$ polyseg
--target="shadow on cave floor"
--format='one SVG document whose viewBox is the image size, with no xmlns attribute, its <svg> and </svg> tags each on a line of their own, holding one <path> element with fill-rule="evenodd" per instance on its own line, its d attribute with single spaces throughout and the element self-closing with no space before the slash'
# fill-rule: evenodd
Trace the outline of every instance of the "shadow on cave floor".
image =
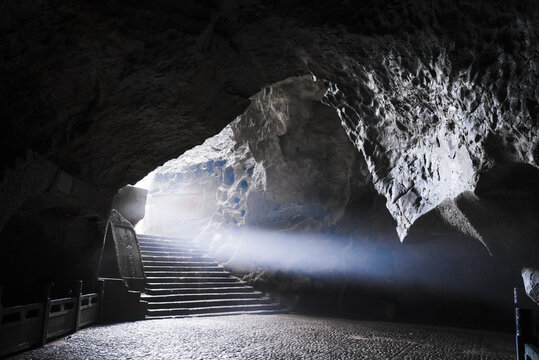
<svg viewBox="0 0 539 360">
<path fill-rule="evenodd" d="M 290 359 L 294 358 L 397 359 L 409 358 L 420 359 L 470 359 L 481 358 L 510 360 L 514 358 L 514 337 L 504 334 L 435 327 L 377 322 L 342 320 L 308 316 L 290 315 L 267 315 L 261 316 L 241 315 L 232 317 L 227 316 L 198 318 L 152 320 L 87 328 L 70 336 L 48 344 L 41 348 L 14 356 L 13 359 L 49 359 L 60 360 L 90 358 L 94 359 L 135 358 L 153 359 L 224 358 Z"/>
</svg>

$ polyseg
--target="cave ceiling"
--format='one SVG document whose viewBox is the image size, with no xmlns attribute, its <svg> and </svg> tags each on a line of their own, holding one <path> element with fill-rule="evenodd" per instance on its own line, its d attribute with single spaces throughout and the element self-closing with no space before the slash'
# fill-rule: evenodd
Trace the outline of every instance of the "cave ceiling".
<svg viewBox="0 0 539 360">
<path fill-rule="evenodd" d="M 156 167 L 218 133 L 249 106 L 251 97 L 267 86 L 292 77 L 311 75 L 327 91 L 322 102 L 336 111 L 351 141 L 365 158 L 376 191 L 384 197 L 402 239 L 420 217 L 434 211 L 492 249 L 512 247 L 505 238 L 490 246 L 479 228 L 492 221 L 478 215 L 486 207 L 491 217 L 500 216 L 498 204 L 485 203 L 475 191 L 483 174 L 509 172 L 494 179 L 494 184 L 511 177 L 512 166 L 528 165 L 524 173 L 535 179 L 539 160 L 537 69 L 538 64 L 537 7 L 534 1 L 350 1 L 50 1 L 29 0 L 3 2 L 0 6 L 1 86 L 0 94 L 2 173 L 31 174 L 17 169 L 30 152 L 92 188 L 107 189 L 103 202 L 110 202 L 111 190 L 139 180 Z M 42 192 L 43 184 L 29 183 L 28 193 Z M 535 214 L 537 201 L 526 207 L 528 216 Z M 523 252 L 538 248 L 530 237 Z M 535 197 L 535 181 L 526 188 Z M 535 224 L 526 231 L 536 231 Z"/>
</svg>

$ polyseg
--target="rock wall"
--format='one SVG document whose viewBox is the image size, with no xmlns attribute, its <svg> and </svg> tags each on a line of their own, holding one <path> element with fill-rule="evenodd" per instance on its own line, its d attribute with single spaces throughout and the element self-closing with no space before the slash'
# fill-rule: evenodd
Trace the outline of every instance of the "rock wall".
<svg viewBox="0 0 539 360">
<path fill-rule="evenodd" d="M 74 289 L 75 281 L 82 279 L 86 293 L 96 289 L 97 268 L 103 242 L 102 234 L 106 224 L 101 216 L 108 211 L 113 190 L 86 183 L 61 170 L 55 164 L 28 149 L 24 158 L 19 158 L 13 167 L 6 170 L 0 185 L 0 201 L 2 205 L 0 213 L 0 282 L 5 288 L 4 304 L 17 305 L 41 300 L 42 288 L 47 284 L 54 284 L 53 293 L 57 297 L 66 296 L 68 292 Z"/>
<path fill-rule="evenodd" d="M 528 296 L 532 299 L 539 305 L 539 272 L 537 269 L 529 268 L 522 268 L 522 276 L 525 290 Z"/>
<path fill-rule="evenodd" d="M 111 206 L 111 208 L 116 210 L 134 226 L 145 217 L 145 212 L 147 193 L 146 189 L 139 188 L 131 186 L 122 187 L 114 197 Z"/>
<path fill-rule="evenodd" d="M 388 199 L 388 208 L 398 223 L 399 234 L 402 239 L 416 219 L 449 198 L 454 198 L 463 191 L 474 191 L 481 173 L 498 163 L 519 162 L 539 166 L 533 154 L 537 141 L 537 118 L 532 105 L 535 94 L 535 64 L 525 61 L 534 55 L 526 53 L 525 45 L 531 39 L 523 39 L 522 59 L 505 53 L 500 49 L 494 51 L 492 62 L 478 72 L 472 59 L 467 67 L 457 70 L 444 49 L 428 49 L 434 52 L 411 63 L 404 59 L 402 44 L 392 43 L 382 56 L 383 71 L 375 72 L 372 64 L 358 64 L 356 60 L 343 57 L 340 66 L 354 73 L 332 86 L 327 101 L 336 107 L 350 136 L 365 156 L 378 191 Z M 521 32 L 529 33 L 524 23 Z M 349 90 L 351 101 L 346 99 Z M 341 82 L 345 88 L 341 90 Z"/>
<path fill-rule="evenodd" d="M 447 224 L 447 214 L 458 211 L 453 221 L 458 223 L 464 217 L 472 219 L 481 214 L 489 216 L 487 211 L 474 211 L 466 201 L 475 194 L 466 192 L 444 202 L 422 218 L 408 235 L 406 244 L 400 244 L 395 221 L 386 207 L 386 197 L 377 193 L 365 161 L 347 136 L 335 111 L 322 103 L 328 88 L 310 76 L 289 79 L 269 86 L 254 96 L 247 110 L 216 136 L 156 170 L 150 193 L 166 196 L 197 186 L 213 199 L 212 210 L 204 219 L 211 227 L 196 232 L 220 260 L 250 283 L 283 297 L 282 301 L 299 311 L 326 305 L 326 311 L 367 316 L 377 302 L 403 319 L 422 308 L 422 316 L 437 318 L 439 312 L 447 312 L 446 322 L 456 315 L 459 320 L 488 322 L 500 312 L 506 324 L 510 316 L 504 304 L 510 300 L 513 286 L 519 282 L 519 268 L 503 259 L 491 258 L 485 248 L 460 227 Z M 169 220 L 166 226 L 155 226 L 150 218 L 147 224 L 154 231 L 167 229 L 169 235 L 186 236 L 185 228 L 189 221 Z M 479 187 L 479 194 L 486 200 L 490 187 L 500 190 L 510 182 L 501 173 Z M 460 303 L 466 303 L 458 314 L 449 309 Z M 514 184 L 514 188 L 527 189 L 523 184 Z M 506 223 L 509 229 L 520 228 Z M 478 200 L 474 206 L 485 206 Z M 460 202 L 460 211 L 453 205 Z"/>
<path fill-rule="evenodd" d="M 320 231 L 331 227 L 341 218 L 350 198 L 353 184 L 366 184 L 369 179 L 364 162 L 346 136 L 334 111 L 320 102 L 325 91 L 323 85 L 309 77 L 289 79 L 269 86 L 252 98 L 252 103 L 242 115 L 230 125 L 236 141 L 236 158 L 232 166 L 234 181 L 230 184 L 224 183 L 219 190 L 221 200 L 216 219 L 224 224 L 230 223 L 286 230 L 303 230 Z M 359 174 L 360 178 L 353 178 Z"/>
<path fill-rule="evenodd" d="M 252 103 L 245 112 L 217 135 L 201 145 L 159 168 L 152 174 L 153 180 L 150 192 L 153 196 L 179 194 L 187 188 L 197 188 L 205 192 L 205 213 L 201 218 L 211 218 L 213 226 L 251 226 L 280 230 L 325 231 L 335 225 L 342 216 L 353 192 L 369 183 L 370 178 L 363 160 L 347 137 L 334 110 L 320 103 L 325 91 L 322 84 L 313 80 L 310 75 L 286 80 L 267 87 L 252 98 Z M 149 217 L 145 224 L 145 231 L 155 231 L 159 216 L 150 214 L 161 210 L 149 205 Z M 171 220 L 166 226 L 176 230 L 181 236 L 185 231 Z"/>
</svg>

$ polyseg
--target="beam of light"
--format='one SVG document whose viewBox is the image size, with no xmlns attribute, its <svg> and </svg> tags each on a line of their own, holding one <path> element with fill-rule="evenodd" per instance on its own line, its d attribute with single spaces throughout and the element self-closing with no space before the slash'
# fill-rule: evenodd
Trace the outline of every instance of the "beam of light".
<svg viewBox="0 0 539 360">
<path fill-rule="evenodd" d="M 305 234 L 291 233 L 244 228 L 240 229 L 228 228 L 212 234 L 211 246 L 218 257 L 230 258 L 229 264 L 237 268 L 249 269 L 254 267 L 264 270 L 331 275 L 339 276 L 344 275 L 358 276 L 363 275 L 376 278 L 389 276 L 392 268 L 391 263 L 391 256 L 389 252 L 384 252 L 382 247 L 363 246 L 361 251 L 358 251 L 357 246 L 352 240 L 334 236 L 315 234 Z"/>
<path fill-rule="evenodd" d="M 435 293 L 444 293 L 453 296 L 461 296 L 491 303 L 505 301 L 505 292 L 510 296 L 510 289 L 505 289 L 501 279 L 492 273 L 493 265 L 491 259 L 483 248 L 477 248 L 485 255 L 478 258 L 475 249 L 466 255 L 466 244 L 450 241 L 421 244 L 379 244 L 346 237 L 324 234 L 291 233 L 256 229 L 244 227 L 211 230 L 201 233 L 199 241 L 221 261 L 228 267 L 241 272 L 265 271 L 307 276 L 322 279 L 327 283 L 341 283 L 346 282 L 375 287 L 392 291 L 405 291 L 413 294 L 414 289 Z"/>
</svg>

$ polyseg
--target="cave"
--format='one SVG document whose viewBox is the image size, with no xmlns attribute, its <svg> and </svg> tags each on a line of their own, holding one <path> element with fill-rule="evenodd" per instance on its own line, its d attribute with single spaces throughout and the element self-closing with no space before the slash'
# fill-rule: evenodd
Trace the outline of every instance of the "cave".
<svg viewBox="0 0 539 360">
<path fill-rule="evenodd" d="M 167 356 L 253 358 L 463 358 L 469 356 L 508 358 L 537 350 L 536 322 L 539 299 L 539 158 L 537 5 L 532 2 L 474 1 L 263 1 L 60 1 L 28 0 L 1 4 L 1 141 L 0 204 L 0 356 L 17 353 L 13 358 L 162 358 Z M 156 336 L 164 345 L 140 344 L 140 353 L 125 353 L 106 342 L 120 332 L 128 344 L 140 326 L 145 331 L 186 326 L 189 331 L 177 339 Z M 50 310 L 39 341 L 2 352 L 8 328 L 26 316 L 26 323 L 37 322 L 45 308 Z M 71 343 L 58 331 L 48 337 L 46 329 L 74 308 L 77 312 Z M 214 337 L 217 330 L 230 334 L 216 353 L 195 344 L 199 333 Z M 349 342 L 330 345 L 320 338 L 342 333 Z M 272 332 L 271 321 L 281 324 L 291 336 Z M 426 344 L 409 336 L 431 332 L 433 336 Z M 86 316 L 98 316 L 103 326 L 91 326 Z M 14 309 L 24 305 L 27 313 L 19 316 Z M 214 314 L 195 309 L 208 308 L 213 300 Z M 255 346 L 242 341 L 256 335 Z M 219 287 L 229 291 L 212 298 Z M 272 350 L 271 341 L 284 345 Z"/>
</svg>

